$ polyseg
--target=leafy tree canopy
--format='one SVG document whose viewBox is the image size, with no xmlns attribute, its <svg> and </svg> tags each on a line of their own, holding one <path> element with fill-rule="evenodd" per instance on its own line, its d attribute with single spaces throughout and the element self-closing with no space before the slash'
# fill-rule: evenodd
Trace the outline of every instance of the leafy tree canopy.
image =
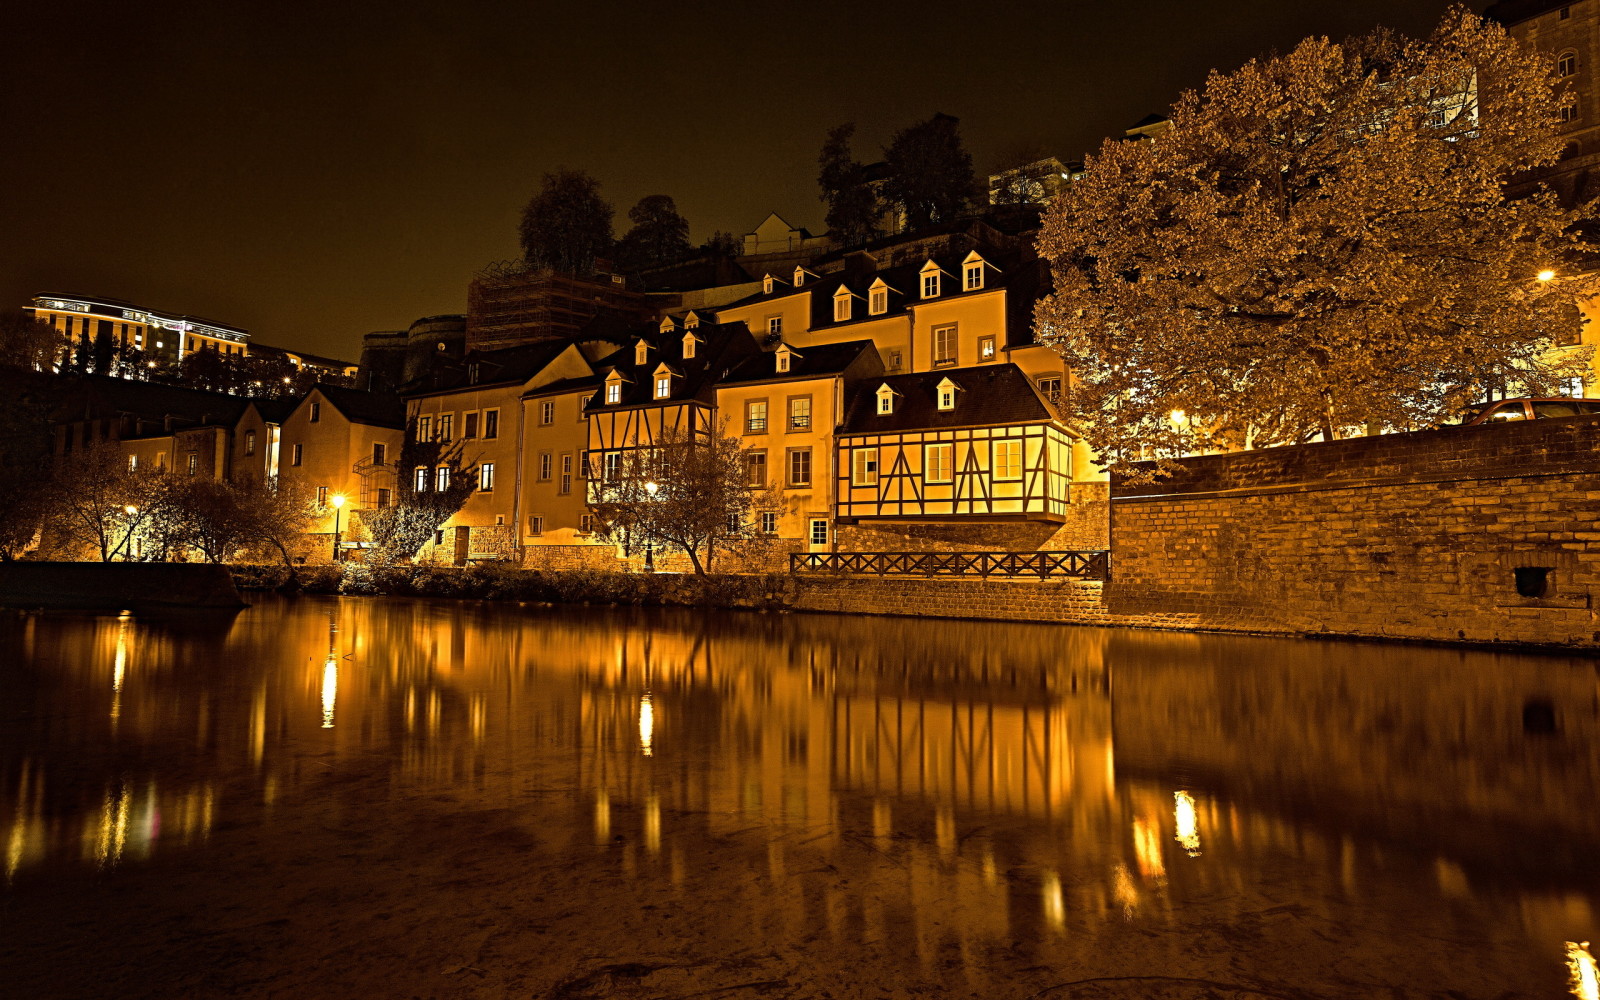
<svg viewBox="0 0 1600 1000">
<path fill-rule="evenodd" d="M 1589 278 L 1535 279 L 1581 249 L 1573 228 L 1590 210 L 1564 211 L 1548 192 L 1513 202 L 1502 194 L 1507 177 L 1558 159 L 1557 96 L 1552 60 L 1522 49 L 1500 28 L 1456 6 L 1426 41 L 1381 32 L 1339 43 L 1310 37 L 1288 54 L 1258 59 L 1179 98 L 1169 131 L 1149 141 L 1106 143 L 1050 210 L 1037 245 L 1054 266 L 1055 290 L 1038 311 L 1040 337 L 1062 351 L 1074 373 L 1064 406 L 1104 460 L 1163 459 L 1199 450 L 1292 442 L 1354 426 L 1430 426 L 1489 391 L 1549 391 L 1572 367 L 1551 360 L 1550 337 L 1576 299 L 1593 291 Z"/>
<path fill-rule="evenodd" d="M 644 197 L 627 213 L 632 226 L 616 246 L 617 265 L 623 270 L 632 271 L 673 263 L 685 257 L 692 250 L 688 239 L 689 223 L 677 210 L 671 196 L 658 194 Z"/>
<path fill-rule="evenodd" d="M 532 266 L 552 269 L 563 273 L 583 275 L 593 272 L 596 258 L 608 254 L 612 248 L 613 208 L 600 196 L 600 183 L 583 171 L 563 169 L 544 175 L 541 191 L 525 206 L 520 227 L 520 239 L 526 261 Z"/>
<path fill-rule="evenodd" d="M 888 198 L 902 208 L 908 228 L 915 229 L 956 217 L 968 206 L 977 188 L 971 157 L 962 143 L 957 117 L 936 113 L 931 119 L 908 127 L 896 134 L 885 155 L 890 174 L 887 187 Z"/>
<path fill-rule="evenodd" d="M 877 235 L 876 221 L 879 209 L 876 196 L 867 182 L 863 165 L 854 159 L 851 147 L 855 129 L 854 123 L 845 123 L 830 130 L 820 153 L 818 183 L 823 201 L 827 203 L 826 223 L 835 240 L 844 245 L 853 245 L 867 241 Z"/>
</svg>

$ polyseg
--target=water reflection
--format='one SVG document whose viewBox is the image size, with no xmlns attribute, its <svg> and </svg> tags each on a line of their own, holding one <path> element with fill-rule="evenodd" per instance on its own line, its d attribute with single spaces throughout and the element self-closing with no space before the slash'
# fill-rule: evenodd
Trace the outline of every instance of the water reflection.
<svg viewBox="0 0 1600 1000">
<path fill-rule="evenodd" d="M 1141 947 L 1244 964 L 1269 981 L 1359 996 L 1340 970 L 1355 961 L 1366 981 L 1538 993 L 1553 987 L 1596 1000 L 1592 941 L 1600 819 L 1591 803 L 1597 781 L 1595 675 L 1590 663 L 1481 654 L 1041 627 L 748 616 L 713 622 L 690 612 L 546 611 L 351 600 L 303 601 L 252 608 L 227 626 L 185 631 L 125 617 L 15 616 L 0 620 L 0 640 L 21 657 L 0 679 L 0 820 L 8 885 L 51 881 L 72 865 L 124 876 L 137 861 L 198 856 L 221 821 L 249 831 L 334 809 L 346 835 L 406 831 L 423 810 L 494 810 L 539 839 L 541 855 L 615 866 L 617 877 L 745 914 L 778 941 L 882 944 L 886 966 L 978 992 L 1006 981 L 1006 967 L 1098 961 L 1135 969 Z M 1540 704 L 1538 733 L 1525 726 L 1530 703 Z M 1335 942 L 1323 963 L 1303 956 Z"/>
</svg>

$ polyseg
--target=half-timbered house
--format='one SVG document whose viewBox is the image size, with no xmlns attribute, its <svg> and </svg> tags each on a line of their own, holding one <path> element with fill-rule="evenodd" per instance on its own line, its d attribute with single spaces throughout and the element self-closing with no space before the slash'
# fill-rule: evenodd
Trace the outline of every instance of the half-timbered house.
<svg viewBox="0 0 1600 1000">
<path fill-rule="evenodd" d="M 1065 520 L 1074 452 L 1070 436 L 1030 376 L 1015 364 L 1003 363 L 866 379 L 853 388 L 836 438 L 835 483 L 837 519 L 843 524 L 865 521 L 1029 520 L 1055 522 Z"/>
</svg>

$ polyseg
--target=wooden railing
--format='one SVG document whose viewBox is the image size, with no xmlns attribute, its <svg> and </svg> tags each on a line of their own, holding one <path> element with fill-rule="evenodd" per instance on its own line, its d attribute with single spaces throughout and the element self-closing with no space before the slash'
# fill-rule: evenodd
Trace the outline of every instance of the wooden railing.
<svg viewBox="0 0 1600 1000">
<path fill-rule="evenodd" d="M 1083 551 L 989 552 L 873 552 L 795 553 L 791 555 L 791 573 L 854 575 L 988 578 L 995 577 L 1071 578 L 1105 580 L 1109 578 L 1110 552 L 1101 550 Z"/>
</svg>

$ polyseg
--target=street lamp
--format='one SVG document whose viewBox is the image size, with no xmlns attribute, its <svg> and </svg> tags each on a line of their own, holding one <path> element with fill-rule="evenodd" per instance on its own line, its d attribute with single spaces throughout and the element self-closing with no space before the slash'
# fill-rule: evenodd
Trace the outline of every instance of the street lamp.
<svg viewBox="0 0 1600 1000">
<path fill-rule="evenodd" d="M 651 573 L 655 572 L 653 557 L 653 529 L 651 534 L 647 535 L 647 544 L 645 564 L 645 571 Z M 655 500 L 660 487 L 655 481 L 647 481 L 643 486 L 651 502 Z"/>
<path fill-rule="evenodd" d="M 120 548 L 125 548 L 124 561 L 129 561 L 132 554 L 131 540 L 134 529 L 139 508 L 135 505 L 128 504 L 124 506 L 124 511 L 128 518 L 129 522 Z M 111 556 L 115 557 L 115 550 Z"/>
<path fill-rule="evenodd" d="M 334 507 L 336 520 L 335 524 L 333 558 L 335 562 L 342 561 L 342 556 L 340 543 L 341 527 L 340 519 L 343 507 L 347 498 L 341 494 L 335 494 L 330 499 L 330 503 Z"/>
<path fill-rule="evenodd" d="M 1538 281 L 1547 283 L 1555 279 L 1556 275 L 1555 271 L 1550 269 L 1540 270 L 1536 277 Z"/>
</svg>

